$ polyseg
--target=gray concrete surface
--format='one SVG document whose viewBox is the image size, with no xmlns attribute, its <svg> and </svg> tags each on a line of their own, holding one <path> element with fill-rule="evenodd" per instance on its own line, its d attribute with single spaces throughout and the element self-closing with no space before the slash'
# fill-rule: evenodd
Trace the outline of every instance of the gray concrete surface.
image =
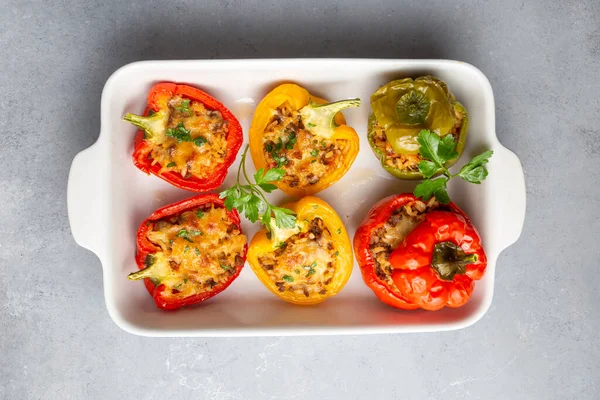
<svg viewBox="0 0 600 400">
<path fill-rule="evenodd" d="M 568 1 L 504 1 L 493 4 L 483 1 L 349 1 L 342 5 L 324 1 L 154 1 L 1 1 L 0 6 L 0 399 L 335 399 L 600 399 L 600 317 L 597 309 L 600 283 L 600 187 L 600 3 L 596 0 Z M 132 61 L 149 59 L 295 57 L 451 58 L 466 61 L 479 67 L 491 80 L 496 96 L 497 129 L 500 140 L 522 158 L 528 190 L 528 210 L 522 238 L 499 257 L 495 298 L 489 313 L 473 327 L 452 333 L 339 337 L 216 339 L 148 339 L 125 334 L 111 322 L 104 305 L 100 263 L 94 255 L 73 243 L 67 222 L 66 197 L 67 174 L 73 155 L 95 142 L 99 131 L 100 92 L 107 77 L 117 68 Z"/>
</svg>

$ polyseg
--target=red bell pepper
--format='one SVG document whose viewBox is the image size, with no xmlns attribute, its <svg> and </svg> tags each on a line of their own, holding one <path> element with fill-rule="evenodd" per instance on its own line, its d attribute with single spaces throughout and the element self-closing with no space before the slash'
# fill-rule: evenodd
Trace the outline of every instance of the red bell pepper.
<svg viewBox="0 0 600 400">
<path fill-rule="evenodd" d="M 135 259 L 140 271 L 129 274 L 128 278 L 132 280 L 144 279 L 146 287 L 160 309 L 171 310 L 204 301 L 216 295 L 226 289 L 239 275 L 246 259 L 247 247 L 246 239 L 242 233 L 239 214 L 236 209 L 226 210 L 223 200 L 219 198 L 218 194 L 204 194 L 160 208 L 142 222 L 137 233 L 137 250 Z M 161 268 L 160 263 L 156 261 L 164 250 L 160 245 L 148 239 L 148 234 L 153 231 L 162 220 L 164 224 L 180 220 L 183 213 L 188 213 L 185 217 L 189 226 L 200 226 L 199 222 L 202 218 L 211 218 L 209 213 L 221 208 L 225 214 L 218 217 L 218 221 L 225 220 L 230 226 L 226 233 L 234 235 L 236 229 L 243 238 L 244 244 L 240 254 L 230 256 L 235 257 L 235 261 L 219 258 L 219 267 L 223 269 L 218 282 L 211 278 L 202 282 L 195 279 L 189 265 L 185 268 L 170 261 Z M 225 248 L 221 249 L 213 246 L 205 252 L 197 247 L 194 249 L 196 237 L 202 237 L 204 232 L 182 229 L 175 234 L 175 239 L 182 240 L 186 247 L 184 251 L 185 255 L 194 257 L 198 260 L 204 260 L 208 257 L 216 257 L 219 252 L 223 253 Z M 185 296 L 185 289 L 177 290 L 173 282 L 184 282 L 188 292 L 192 292 L 190 296 Z M 200 265 L 191 263 L 199 269 L 205 269 L 204 279 L 210 265 L 203 265 L 200 261 Z M 210 229 L 217 225 L 210 219 L 205 220 Z M 226 241 L 220 241 L 218 246 L 227 246 Z M 170 247 L 174 248 L 178 244 L 171 240 Z M 216 235 L 213 231 L 209 235 Z"/>
<path fill-rule="evenodd" d="M 389 254 L 389 259 L 392 269 L 389 281 L 383 279 L 373 255 L 372 247 L 378 245 L 373 242 L 374 234 L 399 210 L 406 206 L 414 208 L 418 205 L 421 209 L 425 209 L 425 203 L 418 199 L 412 194 L 404 193 L 384 198 L 371 209 L 357 230 L 354 239 L 354 249 L 363 279 L 381 301 L 396 308 L 411 310 L 428 307 L 424 302 L 416 302 L 412 293 L 404 290 L 404 286 L 398 287 L 395 277 L 399 278 L 403 271 L 398 264 L 402 262 L 398 257 L 393 264 L 394 259 Z M 453 203 L 445 205 L 438 204 L 432 205 L 426 211 L 425 221 L 430 213 L 437 213 L 442 211 L 432 211 L 432 209 L 445 210 L 445 213 L 455 215 L 470 225 L 467 231 L 472 239 L 473 249 L 481 250 L 481 254 L 478 253 L 477 269 L 482 275 L 485 268 L 485 255 L 479 243 L 479 237 L 465 213 Z M 457 306 L 465 296 L 457 300 L 459 285 L 464 285 L 463 291 L 471 294 L 472 288 L 461 274 L 454 277 L 456 290 L 451 292 L 450 300 L 446 303 L 450 306 Z M 398 238 L 397 248 L 403 247 L 403 242 L 408 240 L 409 233 L 407 237 Z M 415 221 L 415 230 L 425 223 Z M 415 240 L 414 247 L 418 248 L 419 244 Z M 465 276 L 470 280 L 474 279 L 467 275 Z M 467 241 L 467 235 L 463 236 Z M 431 269 L 427 263 L 427 268 Z M 418 218 L 423 219 L 422 215 Z"/>
<path fill-rule="evenodd" d="M 201 90 L 190 86 L 171 83 L 158 83 L 150 91 L 148 97 L 148 105 L 143 116 L 131 114 L 125 115 L 124 119 L 140 128 L 135 138 L 135 145 L 133 155 L 133 162 L 139 169 L 148 174 L 152 174 L 180 188 L 197 192 L 209 191 L 218 187 L 222 184 L 227 174 L 228 169 L 234 161 L 243 141 L 243 135 L 241 125 L 232 112 L 216 99 Z M 177 163 L 170 163 L 163 165 L 152 158 L 152 150 L 158 145 L 151 140 L 159 132 L 163 135 L 172 116 L 173 109 L 168 102 L 175 96 L 187 102 L 186 107 L 189 107 L 189 101 L 202 104 L 206 110 L 218 111 L 227 125 L 226 142 L 226 153 L 222 161 L 204 176 L 200 177 L 189 173 L 182 177 L 182 172 L 170 169 Z M 207 144 L 204 137 L 191 138 L 182 121 L 176 128 L 183 128 L 184 140 L 199 146 Z M 192 115 L 192 111 L 187 108 L 183 120 Z M 174 136 L 180 141 L 183 136 Z"/>
<path fill-rule="evenodd" d="M 404 297 L 421 308 L 429 310 L 438 310 L 445 306 L 460 307 L 468 301 L 474 288 L 474 281 L 483 277 L 487 264 L 487 259 L 478 234 L 471 222 L 466 216 L 447 211 L 432 211 L 426 215 L 424 220 L 406 236 L 405 240 L 390 254 L 389 260 L 393 267 L 392 279 Z"/>
</svg>

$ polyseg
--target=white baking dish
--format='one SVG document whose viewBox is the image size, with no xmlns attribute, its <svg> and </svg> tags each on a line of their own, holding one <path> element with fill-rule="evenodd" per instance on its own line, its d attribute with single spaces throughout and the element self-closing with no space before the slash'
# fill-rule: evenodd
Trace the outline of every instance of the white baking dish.
<svg viewBox="0 0 600 400">
<path fill-rule="evenodd" d="M 519 238 L 525 216 L 525 189 L 523 171 L 518 157 L 499 143 L 495 131 L 494 99 L 489 81 L 477 68 L 461 62 L 441 60 L 312 59 L 282 60 L 153 61 L 128 64 L 114 73 L 104 87 L 101 103 L 101 131 L 97 142 L 76 156 L 71 167 L 68 186 L 68 209 L 70 223 L 75 242 L 99 255 L 103 268 L 105 301 L 110 315 L 118 326 L 131 333 L 149 336 L 220 336 L 338 334 L 439 331 L 466 327 L 482 317 L 491 304 L 497 256 L 500 252 Z M 361 150 L 354 164 L 345 177 L 328 189 L 318 194 L 335 208 L 344 221 L 351 237 L 364 216 L 373 204 L 387 195 L 414 190 L 415 182 L 396 180 L 380 167 L 366 140 L 366 131 L 370 94 L 381 85 L 393 79 L 430 74 L 443 79 L 469 112 L 470 120 L 468 144 L 456 169 L 477 153 L 490 148 L 495 152 L 489 164 L 489 178 L 481 185 L 467 184 L 457 179 L 450 182 L 450 193 L 454 201 L 470 215 L 482 236 L 489 261 L 486 277 L 477 283 L 472 299 L 465 307 L 434 312 L 397 310 L 381 303 L 363 283 L 357 264 L 348 285 L 336 296 L 317 306 L 305 307 L 290 305 L 272 295 L 258 280 L 248 266 L 227 290 L 207 302 L 174 312 L 158 310 L 142 283 L 127 281 L 127 273 L 137 270 L 134 260 L 136 230 L 141 221 L 159 207 L 194 194 L 174 187 L 153 176 L 148 176 L 136 169 L 131 160 L 135 128 L 121 119 L 126 112 L 142 113 L 150 86 L 161 81 L 173 81 L 197 86 L 219 99 L 236 114 L 247 134 L 255 104 L 277 84 L 287 81 L 299 83 L 316 95 L 333 100 L 360 97 L 363 101 L 361 108 L 344 111 L 348 124 L 355 128 L 361 138 Z M 243 221 L 244 232 L 250 239 L 259 226 Z M 231 186 L 238 163 L 231 168 L 223 187 Z M 276 204 L 285 197 L 278 192 L 271 197 Z"/>
</svg>

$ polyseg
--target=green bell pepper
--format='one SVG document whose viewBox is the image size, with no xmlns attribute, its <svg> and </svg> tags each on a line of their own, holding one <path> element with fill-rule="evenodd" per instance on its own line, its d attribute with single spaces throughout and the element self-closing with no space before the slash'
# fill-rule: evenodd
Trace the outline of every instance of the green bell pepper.
<svg viewBox="0 0 600 400">
<path fill-rule="evenodd" d="M 386 171 L 399 179 L 423 179 L 417 165 L 421 160 L 417 138 L 420 131 L 425 129 L 435 133 L 442 137 L 451 133 L 457 142 L 456 150 L 460 156 L 466 143 L 468 122 L 467 110 L 457 101 L 444 82 L 433 76 L 423 76 L 415 79 L 407 78 L 393 81 L 379 88 L 371 97 L 372 113 L 369 118 L 368 129 L 368 140 L 372 149 Z M 445 165 L 449 167 L 457 161 L 458 157 Z"/>
</svg>

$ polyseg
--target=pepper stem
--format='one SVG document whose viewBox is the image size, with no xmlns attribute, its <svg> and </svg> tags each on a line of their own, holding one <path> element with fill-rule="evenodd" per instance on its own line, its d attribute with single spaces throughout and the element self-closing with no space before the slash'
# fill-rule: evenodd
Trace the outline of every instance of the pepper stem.
<svg viewBox="0 0 600 400">
<path fill-rule="evenodd" d="M 453 280 L 456 274 L 466 274 L 466 265 L 477 262 L 478 258 L 477 254 L 466 254 L 460 247 L 449 241 L 437 243 L 434 247 L 431 265 L 436 271 L 442 280 L 450 281 Z"/>
<path fill-rule="evenodd" d="M 129 113 L 122 118 L 126 121 L 131 123 L 137 127 L 145 131 L 145 139 L 152 138 L 155 134 L 164 130 L 165 126 L 165 116 L 163 112 L 159 112 L 153 114 L 149 116 L 140 116 L 135 114 Z"/>
<path fill-rule="evenodd" d="M 418 125 L 424 123 L 428 115 L 430 108 L 430 102 L 423 92 L 411 90 L 399 99 L 396 105 L 396 112 L 401 123 L 408 125 Z"/>
<path fill-rule="evenodd" d="M 147 278 L 151 280 L 154 284 L 158 284 L 159 283 L 159 279 L 157 278 L 155 268 L 154 268 L 156 264 L 153 264 L 141 270 L 129 274 L 128 277 L 129 280 L 139 280 Z"/>
<path fill-rule="evenodd" d="M 152 270 L 152 266 L 150 266 L 136 272 L 131 273 L 128 275 L 128 279 L 131 280 L 140 280 L 145 278 L 149 278 L 154 275 Z"/>
<path fill-rule="evenodd" d="M 307 130 L 313 134 L 327 138 L 331 137 L 334 131 L 337 126 L 334 121 L 334 118 L 337 113 L 345 109 L 353 107 L 360 107 L 361 101 L 359 98 L 344 100 L 331 103 L 323 104 L 316 103 L 311 100 L 308 105 L 304 107 L 299 111 L 304 125 Z"/>
</svg>

